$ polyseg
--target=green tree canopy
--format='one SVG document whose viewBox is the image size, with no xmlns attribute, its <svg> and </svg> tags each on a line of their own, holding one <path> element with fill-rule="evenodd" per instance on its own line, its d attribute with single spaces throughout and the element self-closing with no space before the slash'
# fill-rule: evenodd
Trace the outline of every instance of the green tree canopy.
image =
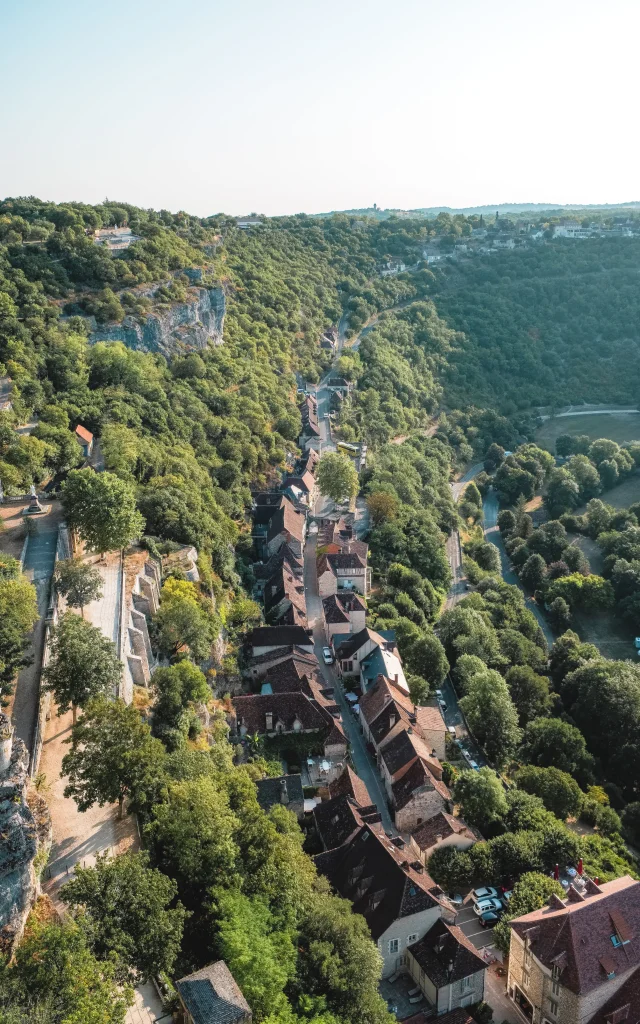
<svg viewBox="0 0 640 1024">
<path fill-rule="evenodd" d="M 62 498 L 67 525 L 76 531 L 90 548 L 102 554 L 109 550 L 124 548 L 133 540 L 140 536 L 144 528 L 144 519 L 136 509 L 135 494 L 131 486 L 110 472 L 97 473 L 89 468 L 71 471 L 63 485 Z"/>
<path fill-rule="evenodd" d="M 456 780 L 454 791 L 455 800 L 461 805 L 462 816 L 469 824 L 486 829 L 501 821 L 507 811 L 507 802 L 503 785 L 498 775 L 489 768 L 482 768 L 477 771 L 465 772 L 461 773 Z"/>
<path fill-rule="evenodd" d="M 115 695 L 122 675 L 122 666 L 113 643 L 101 631 L 73 612 L 67 612 L 61 618 L 51 635 L 51 658 L 43 673 L 46 687 L 53 692 L 60 713 L 64 713 L 72 707 L 75 725 L 77 708 L 84 708 L 90 700 L 101 695 Z"/>
<path fill-rule="evenodd" d="M 65 598 L 67 605 L 71 608 L 80 608 L 83 616 L 86 605 L 102 596 L 103 588 L 103 581 L 99 570 L 94 566 L 85 562 L 79 557 L 57 561 L 53 577 L 56 590 Z"/>
<path fill-rule="evenodd" d="M 328 452 L 322 456 L 317 466 L 316 475 L 317 484 L 321 493 L 337 502 L 353 499 L 358 492 L 358 475 L 352 462 L 347 456 L 336 452 Z"/>
</svg>

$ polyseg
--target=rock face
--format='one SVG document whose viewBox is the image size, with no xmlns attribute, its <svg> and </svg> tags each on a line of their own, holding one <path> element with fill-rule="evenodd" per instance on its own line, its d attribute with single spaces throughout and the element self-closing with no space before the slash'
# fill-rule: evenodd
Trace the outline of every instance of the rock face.
<svg viewBox="0 0 640 1024">
<path fill-rule="evenodd" d="M 92 343 L 100 341 L 121 341 L 132 349 L 161 353 L 169 358 L 188 351 L 205 349 L 209 343 L 223 344 L 223 325 L 226 305 L 224 291 L 220 286 L 212 288 L 204 287 L 193 287 L 189 290 L 193 300 L 173 305 L 169 309 L 156 311 L 148 314 L 142 324 L 139 318 L 128 316 L 119 324 L 97 327 L 93 317 L 93 328 L 89 338 Z"/>
<path fill-rule="evenodd" d="M 21 739 L 13 737 L 10 723 L 6 715 L 0 711 L 0 951 L 9 950 L 22 931 L 31 906 L 40 889 L 39 880 L 34 865 L 36 855 L 41 847 L 47 847 L 51 841 L 51 824 L 46 804 L 37 795 L 27 804 L 27 791 L 29 756 L 25 745 Z"/>
</svg>

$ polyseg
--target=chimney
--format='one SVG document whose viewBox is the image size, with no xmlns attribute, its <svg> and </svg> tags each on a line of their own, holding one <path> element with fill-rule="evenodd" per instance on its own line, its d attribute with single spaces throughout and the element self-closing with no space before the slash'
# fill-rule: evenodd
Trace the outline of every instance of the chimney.
<svg viewBox="0 0 640 1024">
<path fill-rule="evenodd" d="M 411 726 L 408 726 L 407 730 L 407 734 L 411 735 L 413 734 L 413 730 Z"/>
<path fill-rule="evenodd" d="M 406 844 L 404 839 L 400 836 L 396 836 L 392 840 L 393 845 L 400 849 L 404 848 Z"/>
<path fill-rule="evenodd" d="M 282 778 L 280 782 L 280 802 L 286 806 L 289 802 L 289 797 L 286 779 Z"/>
<path fill-rule="evenodd" d="M 398 676 L 397 672 L 394 676 L 393 680 L 395 684 L 398 684 Z"/>
<path fill-rule="evenodd" d="M 273 712 L 265 712 L 266 726 L 266 731 L 269 732 L 273 730 Z"/>
<path fill-rule="evenodd" d="M 12 752 L 13 727 L 9 718 L 5 713 L 0 712 L 0 776 L 9 770 Z"/>
<path fill-rule="evenodd" d="M 443 839 L 443 838 L 442 834 L 438 834 L 436 837 L 436 843 L 441 843 Z"/>
</svg>

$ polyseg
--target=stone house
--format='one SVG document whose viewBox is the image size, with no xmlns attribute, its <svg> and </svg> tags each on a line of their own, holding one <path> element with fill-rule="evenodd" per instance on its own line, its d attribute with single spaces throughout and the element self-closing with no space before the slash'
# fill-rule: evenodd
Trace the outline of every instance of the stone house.
<svg viewBox="0 0 640 1024">
<path fill-rule="evenodd" d="M 377 632 L 367 626 L 357 633 L 350 635 L 337 635 L 334 639 L 334 645 L 338 670 L 343 678 L 352 678 L 360 676 L 360 665 L 377 647 L 392 652 L 396 652 L 395 641 L 395 634 L 392 630 Z"/>
<path fill-rule="evenodd" d="M 511 935 L 507 992 L 525 1019 L 537 1024 L 615 1024 L 624 1021 L 634 1024 L 640 1013 L 640 883 L 628 875 L 598 885 L 590 879 L 576 879 L 562 899 L 554 895 L 545 907 L 510 921 Z"/>
<path fill-rule="evenodd" d="M 408 861 L 404 841 L 399 837 L 393 841 L 387 838 L 381 823 L 365 823 L 341 846 L 318 855 L 314 859 L 318 870 L 325 874 L 336 891 L 352 902 L 354 911 L 364 916 L 383 959 L 382 977 L 386 978 L 400 970 L 404 970 L 407 947 L 419 941 L 439 919 L 444 908 L 440 901 L 444 894 L 425 871 L 421 863 Z"/>
<path fill-rule="evenodd" d="M 314 648 L 313 641 L 306 629 L 298 625 L 274 626 L 256 627 L 248 633 L 245 639 L 245 646 L 250 655 L 251 659 L 256 659 L 266 654 L 272 654 L 276 651 L 288 647 L 296 647 L 309 654 L 313 654 Z"/>
<path fill-rule="evenodd" d="M 484 995 L 486 964 L 482 957 L 460 928 L 439 919 L 420 940 L 408 946 L 405 956 L 405 969 L 420 988 L 428 1004 L 424 1012 L 428 1017 L 433 1013 L 438 1016 L 456 1009 L 468 1007 L 482 1000 Z"/>
<path fill-rule="evenodd" d="M 321 554 L 317 560 L 318 589 L 321 599 L 336 593 L 342 589 L 355 589 L 362 595 L 366 597 L 369 593 L 371 588 L 371 571 L 367 564 L 366 558 L 354 551 L 343 551 Z"/>
<path fill-rule="evenodd" d="M 345 757 L 347 749 L 347 741 L 340 724 L 322 705 L 302 692 L 281 693 L 240 696 L 232 698 L 233 711 L 230 716 L 231 732 L 241 738 L 253 734 L 271 737 L 289 735 L 318 734 L 318 740 L 322 742 L 324 752 L 327 757 Z"/>
<path fill-rule="evenodd" d="M 451 812 L 452 806 L 451 794 L 445 783 L 430 770 L 431 766 L 418 757 L 402 777 L 391 786 L 395 826 L 400 832 L 411 832 L 424 821 L 441 811 Z"/>
<path fill-rule="evenodd" d="M 410 848 L 417 858 L 426 866 L 428 861 L 434 850 L 444 846 L 452 846 L 462 851 L 466 850 L 481 838 L 481 837 L 460 818 L 452 816 L 445 811 L 440 811 L 431 817 L 423 821 L 411 834 L 409 840 Z"/>
<path fill-rule="evenodd" d="M 432 756 L 441 761 L 445 760 L 445 745 L 446 727 L 439 707 L 414 705 L 409 695 L 400 684 L 380 674 L 372 685 L 368 687 L 359 700 L 359 715 L 361 727 L 366 741 L 372 744 L 377 752 L 400 732 L 410 728 L 422 739 Z"/>
<path fill-rule="evenodd" d="M 326 635 L 329 643 L 336 634 L 354 634 L 365 628 L 366 620 L 366 607 L 362 599 L 356 592 L 344 590 L 322 599 Z"/>
<path fill-rule="evenodd" d="M 283 564 L 266 582 L 263 593 L 265 615 L 272 624 L 299 625 L 306 629 L 308 625 L 305 593 L 303 579 L 289 571 Z"/>
<path fill-rule="evenodd" d="M 418 734 L 414 730 L 411 724 L 401 730 L 378 748 L 378 765 L 389 799 L 392 800 L 392 789 L 394 784 L 400 781 L 413 765 L 419 760 L 426 765 L 430 773 L 438 779 L 442 779 L 442 765 L 432 754 Z"/>
<path fill-rule="evenodd" d="M 252 1016 L 251 1010 L 240 989 L 224 961 L 218 961 L 175 982 L 180 1002 L 181 1024 L 251 1024 Z"/>
<path fill-rule="evenodd" d="M 302 559 L 306 530 L 306 515 L 297 509 L 288 497 L 278 492 L 266 492 L 254 496 L 254 506 L 252 512 L 252 534 L 258 558 L 264 561 L 275 555 L 284 545 L 288 545 L 296 559 Z"/>
<path fill-rule="evenodd" d="M 94 444 L 94 437 L 92 433 L 84 427 L 78 424 L 75 429 L 75 435 L 81 447 L 84 458 L 87 459 L 92 455 Z"/>
</svg>

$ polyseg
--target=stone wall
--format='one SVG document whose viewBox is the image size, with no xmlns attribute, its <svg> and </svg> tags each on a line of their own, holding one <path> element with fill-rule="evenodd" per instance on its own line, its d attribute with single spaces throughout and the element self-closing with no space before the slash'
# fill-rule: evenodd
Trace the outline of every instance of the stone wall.
<svg viewBox="0 0 640 1024">
<path fill-rule="evenodd" d="M 92 343 L 100 341 L 121 341 L 130 348 L 143 351 L 160 352 L 168 358 L 187 351 L 204 349 L 211 343 L 218 345 L 223 343 L 223 327 L 226 303 L 223 287 L 191 287 L 189 301 L 176 304 L 165 310 L 156 309 L 143 319 L 127 315 L 120 324 L 98 327 L 94 317 L 89 317 L 92 329 L 89 339 Z"/>
</svg>

